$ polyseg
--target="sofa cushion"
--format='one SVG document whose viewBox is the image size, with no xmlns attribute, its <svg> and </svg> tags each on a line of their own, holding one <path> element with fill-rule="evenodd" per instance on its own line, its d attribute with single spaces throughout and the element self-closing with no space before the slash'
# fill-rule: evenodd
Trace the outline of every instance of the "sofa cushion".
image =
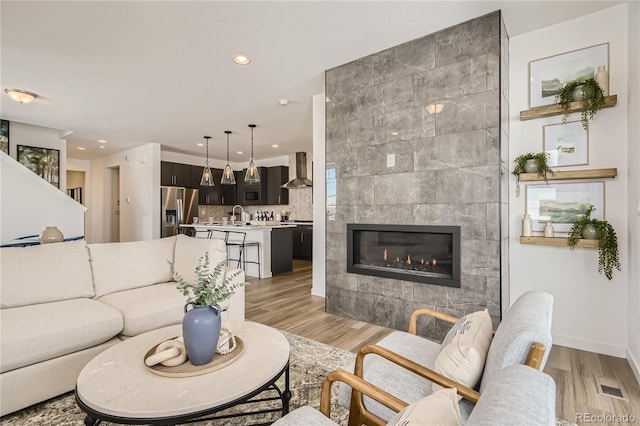
<svg viewBox="0 0 640 426">
<path fill-rule="evenodd" d="M 91 299 L 72 299 L 0 310 L 0 328 L 2 336 L 0 343 L 0 372 L 5 372 L 91 347 L 107 341 L 118 334 L 122 329 L 122 314 L 113 308 Z"/>
<path fill-rule="evenodd" d="M 546 349 L 541 369 L 543 369 L 552 346 L 551 327 L 551 322 L 553 306 L 553 297 L 548 293 L 541 291 L 530 291 L 520 296 L 507 311 L 497 329 L 488 352 L 481 383 L 480 391 L 484 393 L 484 388 L 494 374 L 506 367 L 517 364 L 523 364 L 531 346 L 534 342 L 542 343 Z"/>
<path fill-rule="evenodd" d="M 205 255 L 205 252 L 209 252 L 209 259 L 211 271 L 220 262 L 226 262 L 227 256 L 225 240 L 219 239 L 205 239 L 189 237 L 182 234 L 177 237 L 175 248 L 174 263 L 175 270 L 186 282 L 193 283 L 195 272 L 199 259 Z M 223 274 L 220 274 L 219 281 L 223 280 Z"/>
<path fill-rule="evenodd" d="M 434 365 L 434 370 L 455 381 L 471 388 L 475 387 L 482 374 L 487 354 L 492 337 L 492 322 L 487 310 L 483 310 L 466 315 L 460 319 L 449 331 L 442 342 L 440 351 Z M 441 389 L 439 385 L 434 385 L 434 389 Z"/>
<path fill-rule="evenodd" d="M 148 286 L 153 284 L 171 281 L 170 267 L 167 261 L 174 261 L 174 252 L 177 236 L 159 239 L 139 241 L 88 245 L 96 297 L 119 291 Z"/>
<path fill-rule="evenodd" d="M 27 305 L 85 297 L 92 297 L 94 293 L 87 245 L 84 240 L 47 244 L 26 247 L 0 248 L 0 281 L 1 285 L 0 302 L 2 308 L 9 308 Z"/>
<path fill-rule="evenodd" d="M 433 393 L 426 397 L 409 405 L 390 421 L 386 424 L 389 426 L 422 426 L 427 425 L 450 426 L 460 426 L 460 411 L 459 411 L 457 394 L 455 389 L 447 388 Z"/>
<path fill-rule="evenodd" d="M 181 323 L 184 315 L 184 306 L 187 299 L 176 288 L 176 282 L 168 282 L 135 289 L 122 291 L 103 296 L 96 300 L 110 306 L 123 313 L 124 321 L 122 334 L 126 336 L 134 336 L 148 331 L 167 326 Z"/>
</svg>

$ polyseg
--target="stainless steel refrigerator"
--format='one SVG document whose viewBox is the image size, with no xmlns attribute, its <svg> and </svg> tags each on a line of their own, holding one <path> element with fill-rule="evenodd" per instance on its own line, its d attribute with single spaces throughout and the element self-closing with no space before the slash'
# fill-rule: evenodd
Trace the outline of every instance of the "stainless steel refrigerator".
<svg viewBox="0 0 640 426">
<path fill-rule="evenodd" d="M 176 235 L 180 232 L 179 224 L 192 224 L 193 218 L 198 216 L 198 189 L 188 189 L 180 187 L 162 187 L 161 189 L 161 237 L 166 237 Z"/>
</svg>

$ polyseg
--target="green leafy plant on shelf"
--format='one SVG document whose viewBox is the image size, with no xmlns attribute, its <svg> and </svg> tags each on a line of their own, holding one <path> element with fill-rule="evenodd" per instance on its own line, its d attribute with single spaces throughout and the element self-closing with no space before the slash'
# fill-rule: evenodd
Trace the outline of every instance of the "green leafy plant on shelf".
<svg viewBox="0 0 640 426">
<path fill-rule="evenodd" d="M 574 100 L 576 89 L 582 90 L 581 122 L 584 129 L 588 130 L 590 121 L 604 105 L 605 101 L 603 90 L 593 78 L 588 79 L 577 79 L 566 84 L 555 97 L 555 101 L 561 106 L 563 113 L 562 124 L 566 123 L 567 119 L 571 113 L 571 102 Z"/>
<path fill-rule="evenodd" d="M 177 283 L 177 289 L 188 297 L 187 301 L 202 306 L 214 306 L 230 298 L 235 292 L 237 288 L 248 285 L 248 282 L 238 283 L 234 283 L 234 279 L 243 272 L 239 269 L 229 274 L 225 274 L 224 270 L 227 262 L 224 260 L 220 262 L 211 271 L 210 264 L 209 253 L 208 251 L 199 259 L 195 272 L 194 280 L 193 284 L 189 283 L 176 271 L 173 263 L 169 260 L 171 275 Z"/>
<path fill-rule="evenodd" d="M 619 260 L 619 252 L 616 232 L 612 226 L 605 220 L 600 220 L 595 218 L 591 218 L 591 215 L 595 209 L 594 205 L 590 205 L 583 215 L 578 221 L 574 223 L 569 233 L 568 240 L 570 249 L 574 249 L 578 243 L 583 237 L 583 232 L 588 225 L 595 227 L 597 235 L 599 252 L 598 267 L 598 273 L 604 273 L 607 278 L 611 281 L 614 268 L 621 272 L 621 266 Z"/>
<path fill-rule="evenodd" d="M 528 160 L 535 160 L 537 167 L 537 173 L 538 177 L 544 180 L 548 186 L 548 175 L 554 176 L 554 173 L 549 166 L 548 163 L 549 154 L 544 152 L 536 153 L 528 152 L 530 153 L 523 154 L 514 159 L 514 169 L 511 173 L 516 176 L 516 196 L 519 197 L 520 193 L 520 174 L 525 172 L 525 165 Z"/>
</svg>

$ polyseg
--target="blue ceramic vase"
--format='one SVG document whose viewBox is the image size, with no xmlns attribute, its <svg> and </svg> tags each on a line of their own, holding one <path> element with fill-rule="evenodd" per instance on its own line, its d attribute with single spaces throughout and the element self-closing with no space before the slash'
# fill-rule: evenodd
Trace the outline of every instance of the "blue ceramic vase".
<svg viewBox="0 0 640 426">
<path fill-rule="evenodd" d="M 184 308 L 185 314 L 182 325 L 184 343 L 187 351 L 187 355 L 192 364 L 197 366 L 207 364 L 212 360 L 217 348 L 221 325 L 221 309 L 219 305 L 211 306 L 203 306 L 194 304 L 190 302 L 186 304 Z M 191 305 L 192 309 L 187 308 Z"/>
</svg>

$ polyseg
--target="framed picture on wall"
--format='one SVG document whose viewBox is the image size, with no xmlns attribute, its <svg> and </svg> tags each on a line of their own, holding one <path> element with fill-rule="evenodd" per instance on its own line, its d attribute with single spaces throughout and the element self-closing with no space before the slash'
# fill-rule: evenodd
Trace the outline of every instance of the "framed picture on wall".
<svg viewBox="0 0 640 426">
<path fill-rule="evenodd" d="M 604 182 L 561 183 L 526 185 L 525 211 L 531 216 L 534 231 L 543 231 L 544 223 L 550 220 L 556 232 L 569 232 L 572 226 L 586 211 L 590 205 L 594 205 L 595 210 L 590 217 L 604 220 Z"/>
<path fill-rule="evenodd" d="M 548 165 L 551 167 L 562 167 L 588 164 L 588 131 L 583 128 L 581 121 L 574 121 L 563 124 L 555 124 L 543 126 L 543 149 L 548 155 Z"/>
<path fill-rule="evenodd" d="M 17 161 L 59 189 L 60 176 L 59 157 L 59 150 L 37 147 L 33 147 L 21 145 L 17 145 Z"/>
<path fill-rule="evenodd" d="M 556 95 L 564 85 L 575 80 L 593 78 L 599 66 L 604 65 L 609 73 L 609 42 L 598 45 L 532 61 L 529 64 L 529 108 L 554 104 Z"/>
<path fill-rule="evenodd" d="M 5 120 L 0 120 L 0 151 L 2 151 L 9 155 L 9 121 Z"/>
</svg>

